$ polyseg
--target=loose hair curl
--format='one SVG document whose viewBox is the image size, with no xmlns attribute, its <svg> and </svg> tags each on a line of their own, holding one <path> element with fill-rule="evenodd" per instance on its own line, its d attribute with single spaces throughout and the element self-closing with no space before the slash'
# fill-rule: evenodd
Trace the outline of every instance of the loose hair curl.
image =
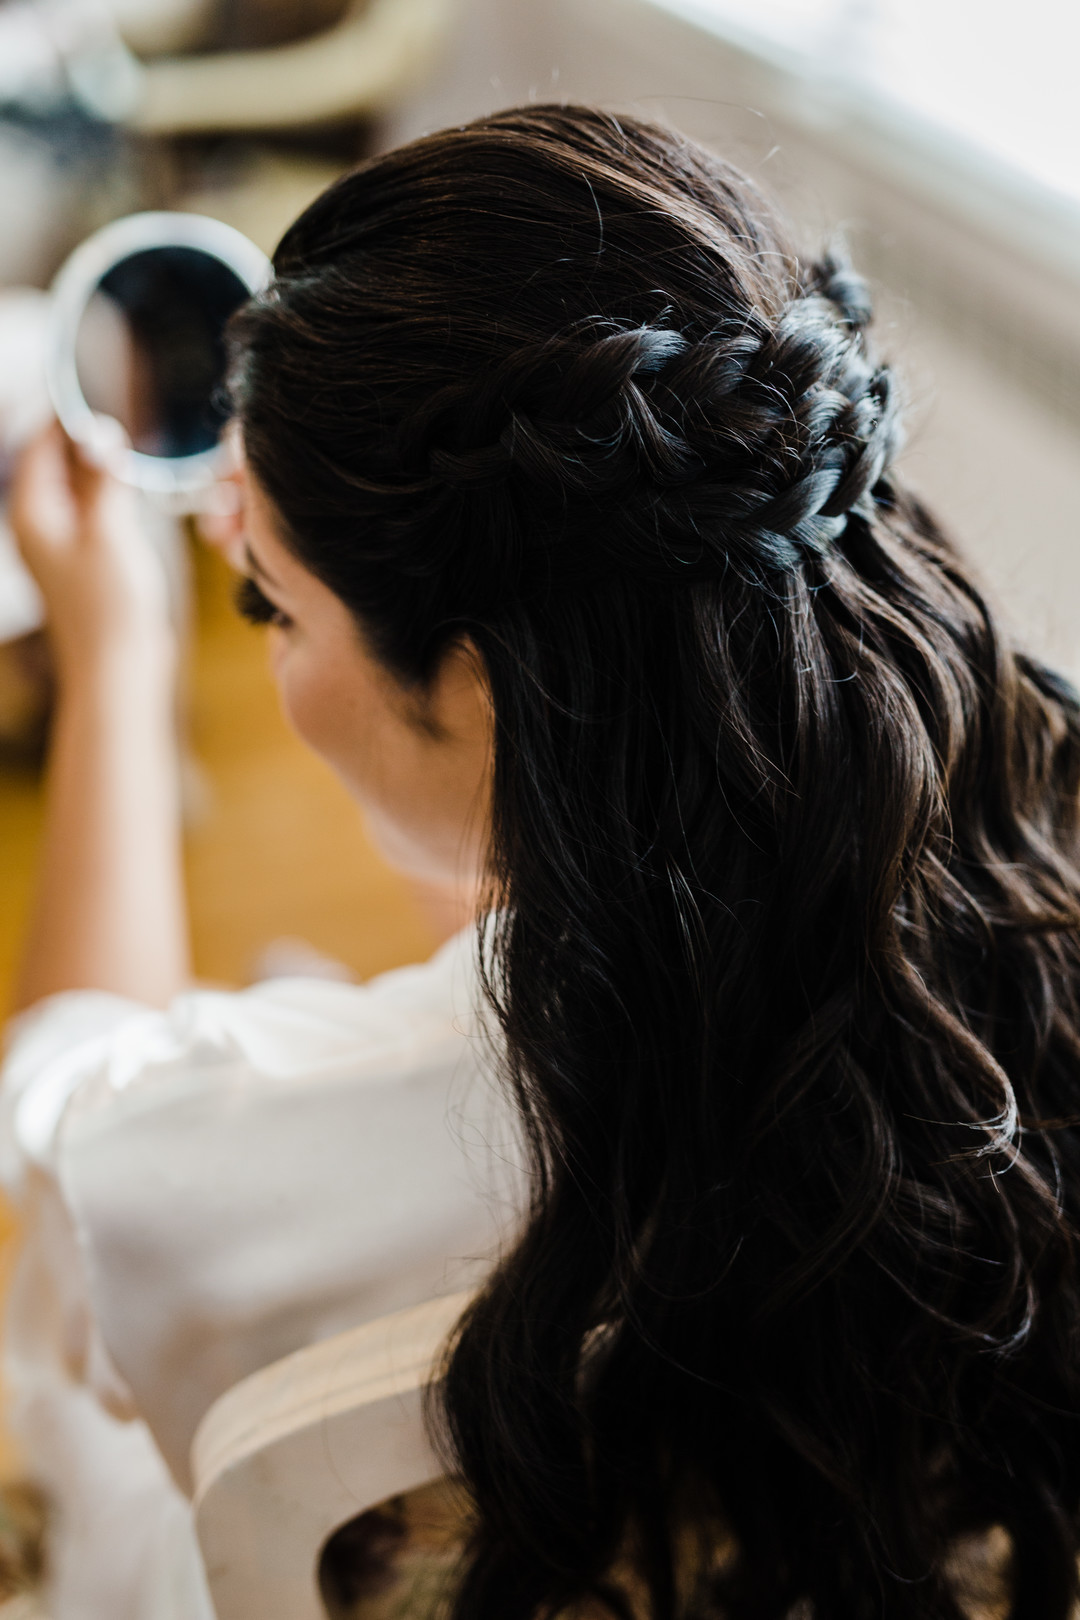
<svg viewBox="0 0 1080 1620">
<path fill-rule="evenodd" d="M 896 386 L 866 348 L 866 289 L 839 258 L 800 262 L 761 197 L 727 165 L 669 131 L 583 109 L 537 106 L 447 131 L 364 165 L 312 204 L 279 246 L 274 286 L 236 324 L 236 392 L 249 459 L 299 557 L 348 603 L 387 665 L 420 690 L 451 643 L 469 637 L 484 662 L 497 724 L 491 861 L 500 910 L 483 965 L 533 1158 L 533 1200 L 525 1232 L 462 1323 L 449 1357 L 442 1406 L 477 1519 L 457 1620 L 528 1620 L 580 1606 L 677 1620 L 956 1620 L 969 1611 L 951 1570 L 962 1538 L 997 1526 L 1010 1546 L 1003 1603 L 1011 1620 L 1065 1620 L 1075 1595 L 1080 1469 L 1080 1294 L 1077 1280 L 1080 873 L 1077 864 L 1080 715 L 1072 689 L 1007 641 L 965 564 L 889 470 L 898 439 Z"/>
</svg>

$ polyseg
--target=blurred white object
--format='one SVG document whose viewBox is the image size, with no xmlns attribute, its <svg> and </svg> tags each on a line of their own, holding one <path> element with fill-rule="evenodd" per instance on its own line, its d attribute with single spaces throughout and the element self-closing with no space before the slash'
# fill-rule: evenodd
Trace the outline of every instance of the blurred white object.
<svg viewBox="0 0 1080 1620">
<path fill-rule="evenodd" d="M 426 71 L 446 35 L 453 12 L 453 0 L 372 0 L 372 4 L 354 4 L 342 22 L 312 38 L 291 45 L 147 63 L 141 70 L 141 89 L 128 114 L 133 125 L 145 132 L 164 133 L 204 130 L 252 130 L 302 125 L 375 112 L 388 105 Z"/>
<path fill-rule="evenodd" d="M 49 295 L 35 288 L 11 288 L 0 291 L 0 455 L 10 456 L 48 419 L 50 408 L 46 377 L 46 361 L 51 303 Z"/>
<path fill-rule="evenodd" d="M 0 462 L 9 462 L 25 442 L 50 417 L 45 364 L 50 319 L 50 296 L 31 287 L 0 291 Z M 42 604 L 37 588 L 22 562 L 4 516 L 4 500 L 0 496 L 0 643 L 8 642 L 39 628 L 42 622 Z"/>
<path fill-rule="evenodd" d="M 825 117 L 832 110 L 872 111 L 891 122 L 890 138 L 904 142 L 919 134 L 941 152 L 951 139 L 992 167 L 1071 199 L 1080 198 L 1080 101 L 1076 94 L 1076 69 L 1080 47 L 1080 9 L 1073 0 L 986 0 L 979 6 L 971 0 L 654 0 L 667 9 L 710 27 L 750 54 L 763 56 L 802 81 L 794 91 Z"/>
<path fill-rule="evenodd" d="M 107 119 L 122 115 L 136 103 L 141 89 L 141 68 L 135 52 L 146 56 L 187 50 L 200 43 L 213 0 L 8 0 L 0 6 L 0 101 L 38 108 L 59 101 L 72 89 L 92 112 Z"/>
<path fill-rule="evenodd" d="M 0 118 L 0 220 L 4 221 L 0 244 L 0 287 L 43 286 L 71 243 L 73 230 L 77 239 L 88 207 L 94 207 L 93 189 L 98 179 L 95 162 L 68 161 L 66 151 L 58 163 L 57 146 L 63 135 L 52 141 L 37 128 Z M 4 46 L 0 39 L 0 62 Z"/>
<path fill-rule="evenodd" d="M 130 106 L 138 94 L 141 66 L 120 38 L 104 0 L 0 0 L 0 218 L 5 226 L 0 241 L 0 286 L 45 285 L 65 252 L 103 218 L 134 211 L 143 195 L 145 169 L 130 133 L 107 122 L 109 105 Z M 84 82 L 92 93 L 83 95 Z"/>
<path fill-rule="evenodd" d="M 71 85 L 70 65 L 81 59 L 110 55 L 122 57 L 129 55 L 121 40 L 109 6 L 102 0 L 10 0 L 0 8 L 0 100 L 25 106 L 42 108 L 63 98 Z"/>
<path fill-rule="evenodd" d="M 117 45 L 146 56 L 187 50 L 200 42 L 212 7 L 211 0 L 6 0 L 0 7 L 0 100 L 26 102 L 63 94 L 71 61 L 85 53 L 96 53 Z"/>
<path fill-rule="evenodd" d="M 41 6 L 33 4 L 30 0 L 9 0 L 0 10 L 0 100 L 8 102 L 45 99 L 62 93 L 65 79 L 63 62 Z"/>
</svg>

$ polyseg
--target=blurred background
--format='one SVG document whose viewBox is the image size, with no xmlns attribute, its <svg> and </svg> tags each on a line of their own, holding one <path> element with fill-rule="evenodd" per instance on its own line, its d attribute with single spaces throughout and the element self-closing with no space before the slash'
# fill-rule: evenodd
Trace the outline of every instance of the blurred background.
<svg viewBox="0 0 1080 1620">
<path fill-rule="evenodd" d="M 141 208 L 191 208 L 235 224 L 268 251 L 296 212 L 341 170 L 368 154 L 430 129 L 520 101 L 587 99 L 673 122 L 731 158 L 788 208 L 810 250 L 840 229 L 878 292 L 878 345 L 902 367 L 911 407 L 906 474 L 961 539 L 1021 634 L 1035 651 L 1080 677 L 1080 40 L 1076 0 L 503 0 L 0 0 L 0 1001 L 6 997 L 31 879 L 40 809 L 40 760 L 48 707 L 47 656 L 33 593 L 14 561 L 2 521 L 2 491 L 16 446 L 47 411 L 38 364 L 49 282 L 68 252 L 96 225 Z M 264 670 L 260 637 L 233 616 L 223 566 L 179 528 L 170 535 L 179 612 L 192 627 L 182 722 L 188 754 L 188 864 L 197 970 L 204 978 L 238 984 L 294 958 L 296 938 L 361 976 L 426 955 L 448 922 L 437 897 L 410 891 L 377 861 L 342 790 L 284 731 Z"/>
</svg>

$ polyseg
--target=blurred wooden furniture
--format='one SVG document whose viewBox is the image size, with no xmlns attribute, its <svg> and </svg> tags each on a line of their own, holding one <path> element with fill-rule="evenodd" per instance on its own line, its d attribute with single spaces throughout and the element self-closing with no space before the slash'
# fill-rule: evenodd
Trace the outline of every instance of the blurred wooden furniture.
<svg viewBox="0 0 1080 1620">
<path fill-rule="evenodd" d="M 133 81 L 129 122 L 144 134 L 171 135 L 205 132 L 280 130 L 361 117 L 382 111 L 424 74 L 446 35 L 452 14 L 452 0 L 354 0 L 339 23 L 308 39 L 260 50 L 229 51 L 147 62 Z"/>
<path fill-rule="evenodd" d="M 439 1478 L 443 1469 L 426 1436 L 422 1412 L 424 1391 L 438 1367 L 438 1355 L 470 1296 L 459 1294 L 398 1312 L 300 1351 L 252 1375 L 219 1398 L 201 1423 L 192 1448 L 197 1528 L 218 1620 L 325 1620 L 326 1610 L 319 1589 L 319 1560 L 327 1540 L 342 1525 L 388 1499 Z"/>
</svg>

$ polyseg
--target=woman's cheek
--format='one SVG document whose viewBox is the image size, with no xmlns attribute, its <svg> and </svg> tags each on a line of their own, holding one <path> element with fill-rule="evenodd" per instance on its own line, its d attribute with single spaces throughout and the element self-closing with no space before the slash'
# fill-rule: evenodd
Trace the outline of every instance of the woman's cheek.
<svg viewBox="0 0 1080 1620">
<path fill-rule="evenodd" d="M 266 629 L 268 662 L 276 686 L 283 697 L 285 674 L 290 648 L 288 629 L 272 622 Z"/>
<path fill-rule="evenodd" d="M 370 718 L 365 714 L 353 681 L 342 678 L 342 672 L 327 666 L 326 660 L 307 646 L 288 644 L 289 631 L 279 631 L 285 645 L 272 651 L 273 667 L 282 708 L 289 725 L 302 741 L 330 765 L 355 795 L 362 796 L 368 765 Z"/>
<path fill-rule="evenodd" d="M 274 627 L 270 633 L 270 661 L 283 712 L 291 728 L 307 745 L 322 754 L 325 741 L 322 735 L 328 717 L 327 706 L 319 701 L 319 671 L 311 666 L 302 651 L 290 645 L 288 630 Z"/>
</svg>

